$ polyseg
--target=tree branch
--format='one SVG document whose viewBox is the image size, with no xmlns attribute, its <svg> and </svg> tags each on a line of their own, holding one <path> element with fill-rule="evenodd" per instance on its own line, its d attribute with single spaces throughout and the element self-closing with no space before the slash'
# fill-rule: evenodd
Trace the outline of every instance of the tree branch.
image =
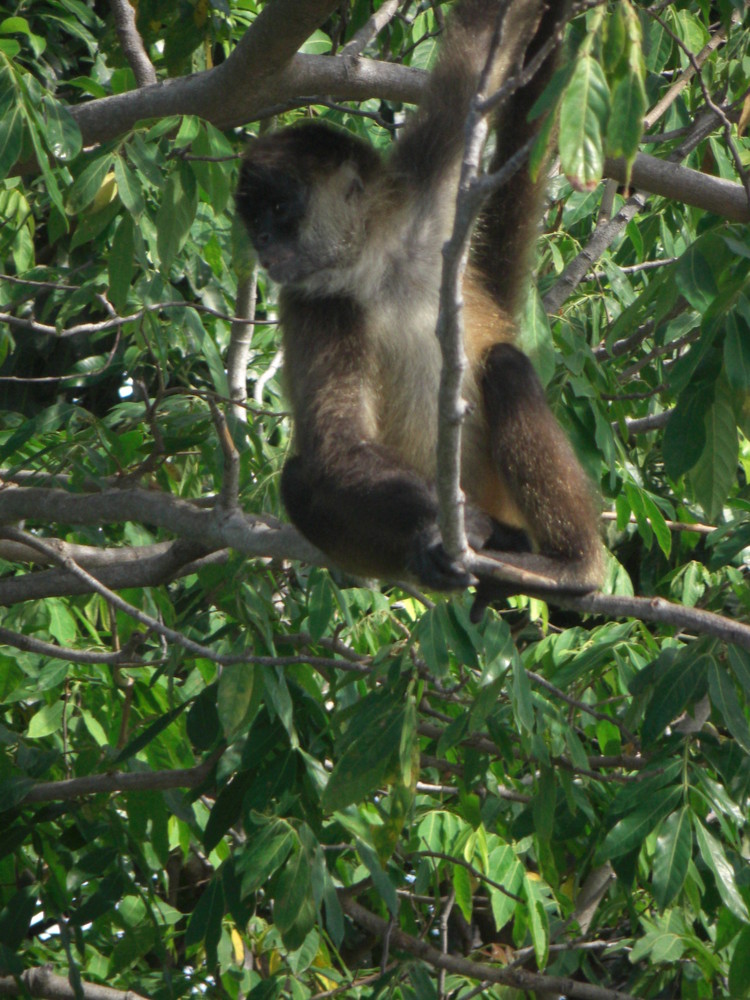
<svg viewBox="0 0 750 1000">
<path fill-rule="evenodd" d="M 41 782 L 33 786 L 24 797 L 19 804 L 23 806 L 35 803 L 54 801 L 68 801 L 81 796 L 106 793 L 141 791 L 162 791 L 174 788 L 195 788 L 202 784 L 210 775 L 221 752 L 216 752 L 199 765 L 192 768 L 137 772 L 117 772 L 90 775 L 58 781 Z"/>
<path fill-rule="evenodd" d="M 80 1000 L 79 994 L 66 978 L 56 975 L 47 967 L 27 969 L 20 977 L 0 977 L 0 996 L 30 996 L 44 1000 Z M 131 990 L 123 991 L 98 984 L 87 982 L 81 984 L 84 1000 L 145 1000 L 145 998 Z"/>
<path fill-rule="evenodd" d="M 137 29 L 135 9 L 128 0 L 110 0 L 110 6 L 112 10 L 116 28 L 124 54 L 134 74 L 138 87 L 154 84 L 157 80 L 155 69 L 146 51 L 141 37 Z"/>
<path fill-rule="evenodd" d="M 629 181 L 636 188 L 699 208 L 737 222 L 750 222 L 750 210 L 747 193 L 742 184 L 705 174 L 699 171 L 639 152 L 630 170 Z M 625 158 L 607 158 L 604 167 L 605 175 L 623 183 L 628 183 L 628 173 Z"/>
<path fill-rule="evenodd" d="M 566 977 L 560 977 L 531 972 L 521 968 L 503 968 L 473 961 L 459 956 L 444 954 L 424 941 L 407 934 L 369 911 L 342 892 L 339 897 L 342 908 L 354 922 L 377 936 L 383 936 L 390 930 L 390 944 L 417 957 L 434 967 L 477 980 L 505 985 L 528 991 L 540 991 L 569 997 L 573 1000 L 636 1000 L 630 995 L 622 992 L 575 981 Z"/>
</svg>

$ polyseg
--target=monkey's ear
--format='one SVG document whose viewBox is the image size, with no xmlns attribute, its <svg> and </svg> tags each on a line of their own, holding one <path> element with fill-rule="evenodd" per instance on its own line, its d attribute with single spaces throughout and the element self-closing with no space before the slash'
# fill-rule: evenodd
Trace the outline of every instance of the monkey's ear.
<svg viewBox="0 0 750 1000">
<path fill-rule="evenodd" d="M 341 166 L 341 171 L 346 201 L 350 201 L 353 197 L 361 195 L 364 191 L 364 184 L 356 164 L 351 161 L 348 161 Z"/>
</svg>

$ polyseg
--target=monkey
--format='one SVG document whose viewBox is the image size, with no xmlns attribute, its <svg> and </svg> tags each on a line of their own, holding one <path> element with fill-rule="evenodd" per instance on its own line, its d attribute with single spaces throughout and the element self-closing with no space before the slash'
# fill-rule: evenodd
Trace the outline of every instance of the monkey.
<svg viewBox="0 0 750 1000">
<path fill-rule="evenodd" d="M 558 28 L 568 0 L 463 0 L 455 9 L 420 105 L 385 159 L 366 141 L 315 119 L 252 139 L 242 162 L 235 204 L 262 266 L 280 288 L 279 313 L 284 349 L 284 378 L 293 416 L 293 453 L 282 468 L 281 497 L 293 524 L 340 568 L 356 576 L 413 582 L 432 590 L 464 589 L 472 579 L 462 564 L 448 555 L 440 539 L 435 487 L 438 387 L 442 358 L 436 333 L 443 244 L 450 234 L 464 145 L 465 121 L 489 53 L 492 34 L 503 6 L 511 52 L 499 47 L 497 62 L 521 58 L 511 47 L 526 31 L 526 61 Z M 463 282 L 466 370 L 461 389 L 468 408 L 462 432 L 461 483 L 465 497 L 469 544 L 548 579 L 550 592 L 586 593 L 602 584 L 602 551 L 593 489 L 552 412 L 530 361 L 515 345 L 515 315 L 524 289 L 529 251 L 536 232 L 539 186 L 523 168 L 491 197 L 479 227 L 480 237 Z M 491 168 L 497 168 L 534 133 L 528 112 L 552 73 L 553 55 L 538 73 L 506 103 L 495 124 L 496 146 Z M 480 605 L 519 589 L 489 581 Z"/>
</svg>

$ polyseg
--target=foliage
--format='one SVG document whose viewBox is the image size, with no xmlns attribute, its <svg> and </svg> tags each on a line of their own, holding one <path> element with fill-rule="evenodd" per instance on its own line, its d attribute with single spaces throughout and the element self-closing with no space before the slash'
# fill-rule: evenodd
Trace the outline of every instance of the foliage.
<svg viewBox="0 0 750 1000">
<path fill-rule="evenodd" d="M 445 975 L 381 931 L 391 923 L 450 957 L 468 953 L 487 970 L 536 970 L 640 997 L 750 997 L 750 891 L 747 818 L 750 795 L 750 651 L 704 633 L 631 619 L 586 618 L 522 597 L 472 625 L 469 594 L 427 606 L 399 589 L 364 588 L 320 568 L 205 548 L 158 585 L 110 584 L 128 604 L 121 607 L 55 568 L 33 567 L 2 548 L 0 662 L 0 975 L 49 964 L 78 987 L 96 982 L 160 998 L 200 991 L 232 997 L 464 996 L 481 981 L 450 963 Z M 5 492 L 31 485 L 80 493 L 139 485 L 204 507 L 225 489 L 228 460 L 215 407 L 224 408 L 237 455 L 242 510 L 281 516 L 277 482 L 290 437 L 279 380 L 273 289 L 261 274 L 249 369 L 247 420 L 230 407 L 226 365 L 238 288 L 252 268 L 231 204 L 244 130 L 220 130 L 198 117 L 150 119 L 110 143 L 84 146 L 72 107 L 135 87 L 105 5 L 69 0 L 0 4 L 0 464 Z M 737 113 L 747 90 L 750 61 L 746 33 L 730 19 L 743 3 L 675 0 L 658 19 L 624 0 L 590 10 L 569 26 L 568 59 L 545 99 L 560 124 L 560 157 L 522 334 L 558 414 L 603 496 L 611 558 L 608 592 L 666 599 L 748 621 L 750 313 L 749 227 L 660 196 L 629 218 L 555 316 L 539 306 L 607 217 L 629 209 L 633 195 L 599 182 L 606 156 L 635 157 L 641 130 L 634 128 L 722 24 L 730 34 L 660 117 L 645 149 L 734 181 L 738 167 L 719 120 L 698 136 L 707 92 Z M 161 79 L 211 67 L 224 59 L 257 15 L 251 0 L 173 4 L 152 0 L 139 4 L 139 28 Z M 34 537 L 141 558 L 174 536 L 134 504 L 127 520 L 67 522 L 32 504 L 24 526 Z M 432 4 L 412 5 L 380 35 L 371 53 L 419 67 L 431 64 L 439 22 Z M 372 98 L 356 112 L 322 104 L 309 110 L 387 146 L 401 107 Z M 362 27 L 374 5 L 356 0 L 312 38 L 311 52 L 335 48 Z M 189 649 L 133 617 L 128 606 L 198 645 Z M 377 934 L 350 917 L 354 901 L 384 922 Z M 734 126 L 732 142 L 742 164 L 750 167 L 750 147 Z M 34 576 L 43 596 L 7 597 Z M 487 996 L 520 997 L 513 985 L 484 985 Z M 67 789 L 65 780 L 91 778 L 91 786 Z"/>
</svg>

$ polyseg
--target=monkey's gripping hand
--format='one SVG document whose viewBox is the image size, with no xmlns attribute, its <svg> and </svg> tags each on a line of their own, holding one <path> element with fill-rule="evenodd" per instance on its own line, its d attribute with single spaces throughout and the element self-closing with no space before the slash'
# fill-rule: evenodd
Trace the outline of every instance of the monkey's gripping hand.
<svg viewBox="0 0 750 1000">
<path fill-rule="evenodd" d="M 463 589 L 478 582 L 465 568 L 460 561 L 450 557 L 443 544 L 437 522 L 433 521 L 416 533 L 407 558 L 407 568 L 425 587 L 435 590 L 446 590 Z M 465 529 L 470 547 L 478 551 L 487 548 L 527 551 L 529 547 L 528 539 L 523 531 L 500 525 L 489 516 L 472 505 L 467 503 L 465 510 Z"/>
<path fill-rule="evenodd" d="M 452 558 L 444 548 L 437 523 L 433 522 L 415 534 L 407 556 L 406 569 L 410 575 L 416 577 L 420 584 L 430 590 L 447 590 L 464 589 L 475 581 L 459 561 Z"/>
</svg>

